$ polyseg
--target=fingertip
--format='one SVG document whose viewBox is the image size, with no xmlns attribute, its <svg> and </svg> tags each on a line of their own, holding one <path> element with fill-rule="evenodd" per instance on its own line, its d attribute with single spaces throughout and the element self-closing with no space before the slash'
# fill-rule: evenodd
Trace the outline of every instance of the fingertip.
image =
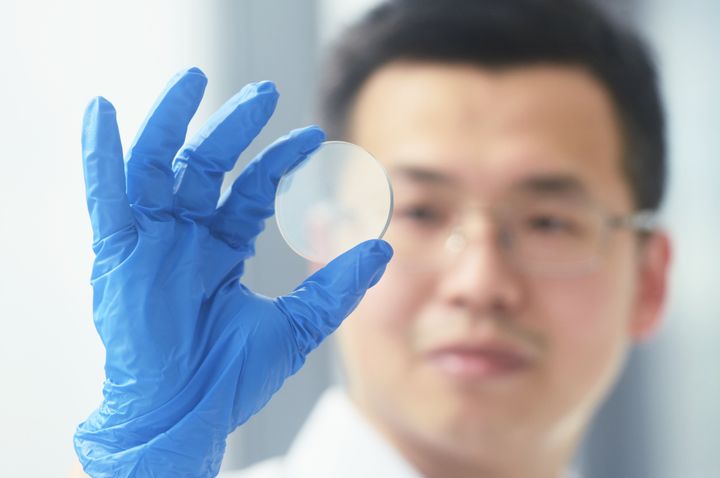
<svg viewBox="0 0 720 478">
<path fill-rule="evenodd" d="M 105 98 L 101 96 L 94 96 L 88 103 L 85 110 L 85 115 L 96 114 L 106 112 L 115 113 L 115 109 L 113 105 Z"/>
<path fill-rule="evenodd" d="M 319 126 L 313 125 L 300 128 L 293 130 L 287 135 L 283 137 L 280 141 L 285 143 L 291 148 L 290 151 L 298 157 L 289 165 L 285 171 L 286 173 L 291 171 L 302 163 L 314 152 L 320 147 L 325 139 L 325 132 Z"/>
<path fill-rule="evenodd" d="M 116 113 L 114 107 L 108 100 L 101 96 L 96 96 L 90 100 L 84 112 L 82 128 L 81 141 L 84 159 L 88 160 L 88 156 L 98 142 L 106 140 L 111 137 L 114 141 L 117 134 Z"/>
<path fill-rule="evenodd" d="M 376 250 L 380 253 L 386 255 L 388 262 L 394 254 L 394 251 L 392 247 L 388 242 L 381 239 L 376 239 L 378 240 L 374 240 Z"/>
<path fill-rule="evenodd" d="M 298 129 L 295 131 L 303 131 L 307 134 L 312 134 L 316 135 L 324 141 L 326 134 L 322 127 L 316 124 L 311 124 L 304 127 Z"/>
<path fill-rule="evenodd" d="M 191 67 L 180 71 L 173 77 L 177 79 L 188 78 L 193 79 L 203 84 L 206 84 L 208 80 L 206 75 L 200 68 L 196 67 Z"/>
<path fill-rule="evenodd" d="M 273 82 L 266 80 L 254 83 L 255 89 L 255 97 L 262 99 L 266 109 L 265 114 L 268 115 L 272 115 L 277 105 L 279 98 L 279 94 Z"/>
<path fill-rule="evenodd" d="M 89 105 L 89 106 L 102 107 L 108 107 L 112 108 L 112 104 L 105 97 L 101 96 L 96 96 L 90 100 Z"/>
<path fill-rule="evenodd" d="M 264 125 L 273 113 L 278 103 L 279 95 L 273 82 L 265 80 L 264 81 L 249 83 L 239 90 L 226 104 L 230 110 L 234 110 L 241 105 L 250 103 L 254 104 L 251 117 L 255 123 Z"/>
<path fill-rule="evenodd" d="M 375 256 L 383 260 L 387 263 L 392 257 L 394 253 L 392 246 L 387 242 L 381 239 L 374 239 L 363 242 L 358 246 L 363 248 L 365 253 Z"/>
<path fill-rule="evenodd" d="M 194 66 L 189 68 L 185 70 L 184 73 L 189 74 L 197 74 L 201 76 L 206 78 L 206 76 L 202 70 L 198 67 Z M 182 74 L 184 72 L 179 72 Z"/>
<path fill-rule="evenodd" d="M 346 253 L 338 257 L 336 260 L 344 258 L 351 261 L 347 264 L 354 263 L 360 273 L 355 279 L 359 281 L 354 285 L 362 288 L 369 288 L 375 285 L 383 274 L 388 263 L 393 254 L 392 247 L 385 241 L 378 239 L 372 239 L 359 244 Z"/>
<path fill-rule="evenodd" d="M 292 132 L 291 135 L 296 136 L 302 136 L 304 144 L 300 154 L 306 155 L 317 149 L 326 139 L 326 134 L 323 129 L 316 125 L 311 125 L 306 127 L 297 129 Z"/>
<path fill-rule="evenodd" d="M 197 84 L 198 90 L 199 88 L 203 93 L 208 83 L 208 79 L 203 72 L 199 70 L 195 71 L 190 70 L 186 76 L 186 78 L 190 78 Z"/>
<path fill-rule="evenodd" d="M 325 141 L 327 139 L 327 135 L 325 131 L 318 125 L 313 125 L 309 127 L 317 136 L 318 141 L 321 142 Z"/>
<path fill-rule="evenodd" d="M 361 255 L 362 255 L 361 264 L 366 267 L 367 287 L 368 289 L 376 285 L 384 273 L 387 265 L 393 254 L 393 249 L 387 242 L 380 239 L 373 239 L 360 244 L 358 247 L 362 249 Z"/>
<path fill-rule="evenodd" d="M 193 67 L 182 70 L 175 74 L 169 82 L 167 89 L 168 90 L 176 85 L 181 86 L 185 88 L 190 87 L 195 90 L 199 90 L 200 94 L 204 93 L 208 80 L 204 72 L 197 67 Z"/>
<path fill-rule="evenodd" d="M 275 84 L 275 83 L 269 80 L 263 80 L 255 83 L 255 88 L 258 93 L 265 94 L 270 94 L 279 96 L 279 93 Z"/>
</svg>

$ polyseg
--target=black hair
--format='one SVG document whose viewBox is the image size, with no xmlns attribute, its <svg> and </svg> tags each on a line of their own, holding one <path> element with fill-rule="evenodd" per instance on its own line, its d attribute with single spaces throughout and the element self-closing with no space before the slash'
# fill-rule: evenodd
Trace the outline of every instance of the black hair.
<svg viewBox="0 0 720 478">
<path fill-rule="evenodd" d="M 370 12 L 342 35 L 328 59 L 321 87 L 320 111 L 323 125 L 331 138 L 343 139 L 346 133 L 347 119 L 357 94 L 367 79 L 382 66 L 395 60 L 412 60 L 455 63 L 469 63 L 490 68 L 512 67 L 536 63 L 549 63 L 579 66 L 587 69 L 609 92 L 618 113 L 624 144 L 623 168 L 637 209 L 658 209 L 665 186 L 666 150 L 664 135 L 664 119 L 654 62 L 647 48 L 637 35 L 613 21 L 596 7 L 583 0 L 388 0 Z"/>
</svg>

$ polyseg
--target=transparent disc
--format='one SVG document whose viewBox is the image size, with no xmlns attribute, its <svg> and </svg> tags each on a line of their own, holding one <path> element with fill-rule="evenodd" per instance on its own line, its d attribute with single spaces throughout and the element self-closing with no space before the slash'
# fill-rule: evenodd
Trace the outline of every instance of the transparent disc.
<svg viewBox="0 0 720 478">
<path fill-rule="evenodd" d="M 313 262 L 325 264 L 337 256 L 363 241 L 382 237 L 389 224 L 393 203 L 393 195 L 390 182 L 382 165 L 366 151 L 357 145 L 340 141 L 329 141 L 324 143 L 301 164 L 284 175 L 279 182 L 275 202 L 275 216 L 280 231 L 285 241 L 296 253 Z"/>
</svg>

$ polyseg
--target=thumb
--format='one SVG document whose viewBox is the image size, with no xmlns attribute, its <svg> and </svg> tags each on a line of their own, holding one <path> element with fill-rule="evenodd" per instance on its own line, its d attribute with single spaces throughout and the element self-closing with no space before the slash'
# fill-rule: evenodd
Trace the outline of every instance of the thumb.
<svg viewBox="0 0 720 478">
<path fill-rule="evenodd" d="M 308 278 L 290 294 L 275 299 L 277 305 L 289 319 L 295 332 L 295 338 L 300 351 L 304 356 L 311 351 L 327 336 L 334 331 L 347 316 L 354 310 L 369 288 L 376 284 L 384 272 L 385 268 L 393 253 L 392 249 L 387 242 L 380 240 L 371 240 L 362 243 L 338 257 Z"/>
</svg>

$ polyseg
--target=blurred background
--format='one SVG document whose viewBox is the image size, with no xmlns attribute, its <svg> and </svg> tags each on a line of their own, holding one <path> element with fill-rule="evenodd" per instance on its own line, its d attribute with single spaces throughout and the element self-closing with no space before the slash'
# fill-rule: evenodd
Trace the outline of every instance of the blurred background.
<svg viewBox="0 0 720 478">
<path fill-rule="evenodd" d="M 103 352 L 91 320 L 91 232 L 86 213 L 80 157 L 80 128 L 83 109 L 91 97 L 101 94 L 115 103 L 124 144 L 129 144 L 149 107 L 172 74 L 189 66 L 200 66 L 210 79 L 206 97 L 190 129 L 190 134 L 228 97 L 250 80 L 273 79 L 282 93 L 278 110 L 266 129 L 241 159 L 239 167 L 272 140 L 290 129 L 312 122 L 319 61 L 327 44 L 346 25 L 376 2 L 372 0 L 171 0 L 107 2 L 72 0 L 64 2 L 7 0 L 0 3 L 0 131 L 2 136 L 0 165 L 0 476 L 65 476 L 73 461 L 72 436 L 75 427 L 101 400 Z M 598 1 L 622 21 L 636 25 L 652 44 L 659 62 L 669 122 L 672 179 L 663 216 L 675 239 L 672 291 L 664 327 L 656 337 L 633 352 L 628 367 L 607 405 L 603 408 L 577 460 L 588 477 L 720 477 L 720 371 L 720 295 L 715 277 L 720 267 L 720 52 L 720 3 L 716 0 L 652 0 Z M 260 414 L 232 435 L 224 469 L 238 468 L 285 451 L 322 389 L 337 380 L 337 363 L 330 342 L 314 352 L 309 361 Z M 274 295 L 289 292 L 305 275 L 305 264 L 286 247 L 271 220 L 258 246 L 258 255 L 248 265 L 246 283 L 263 294 Z"/>
</svg>

